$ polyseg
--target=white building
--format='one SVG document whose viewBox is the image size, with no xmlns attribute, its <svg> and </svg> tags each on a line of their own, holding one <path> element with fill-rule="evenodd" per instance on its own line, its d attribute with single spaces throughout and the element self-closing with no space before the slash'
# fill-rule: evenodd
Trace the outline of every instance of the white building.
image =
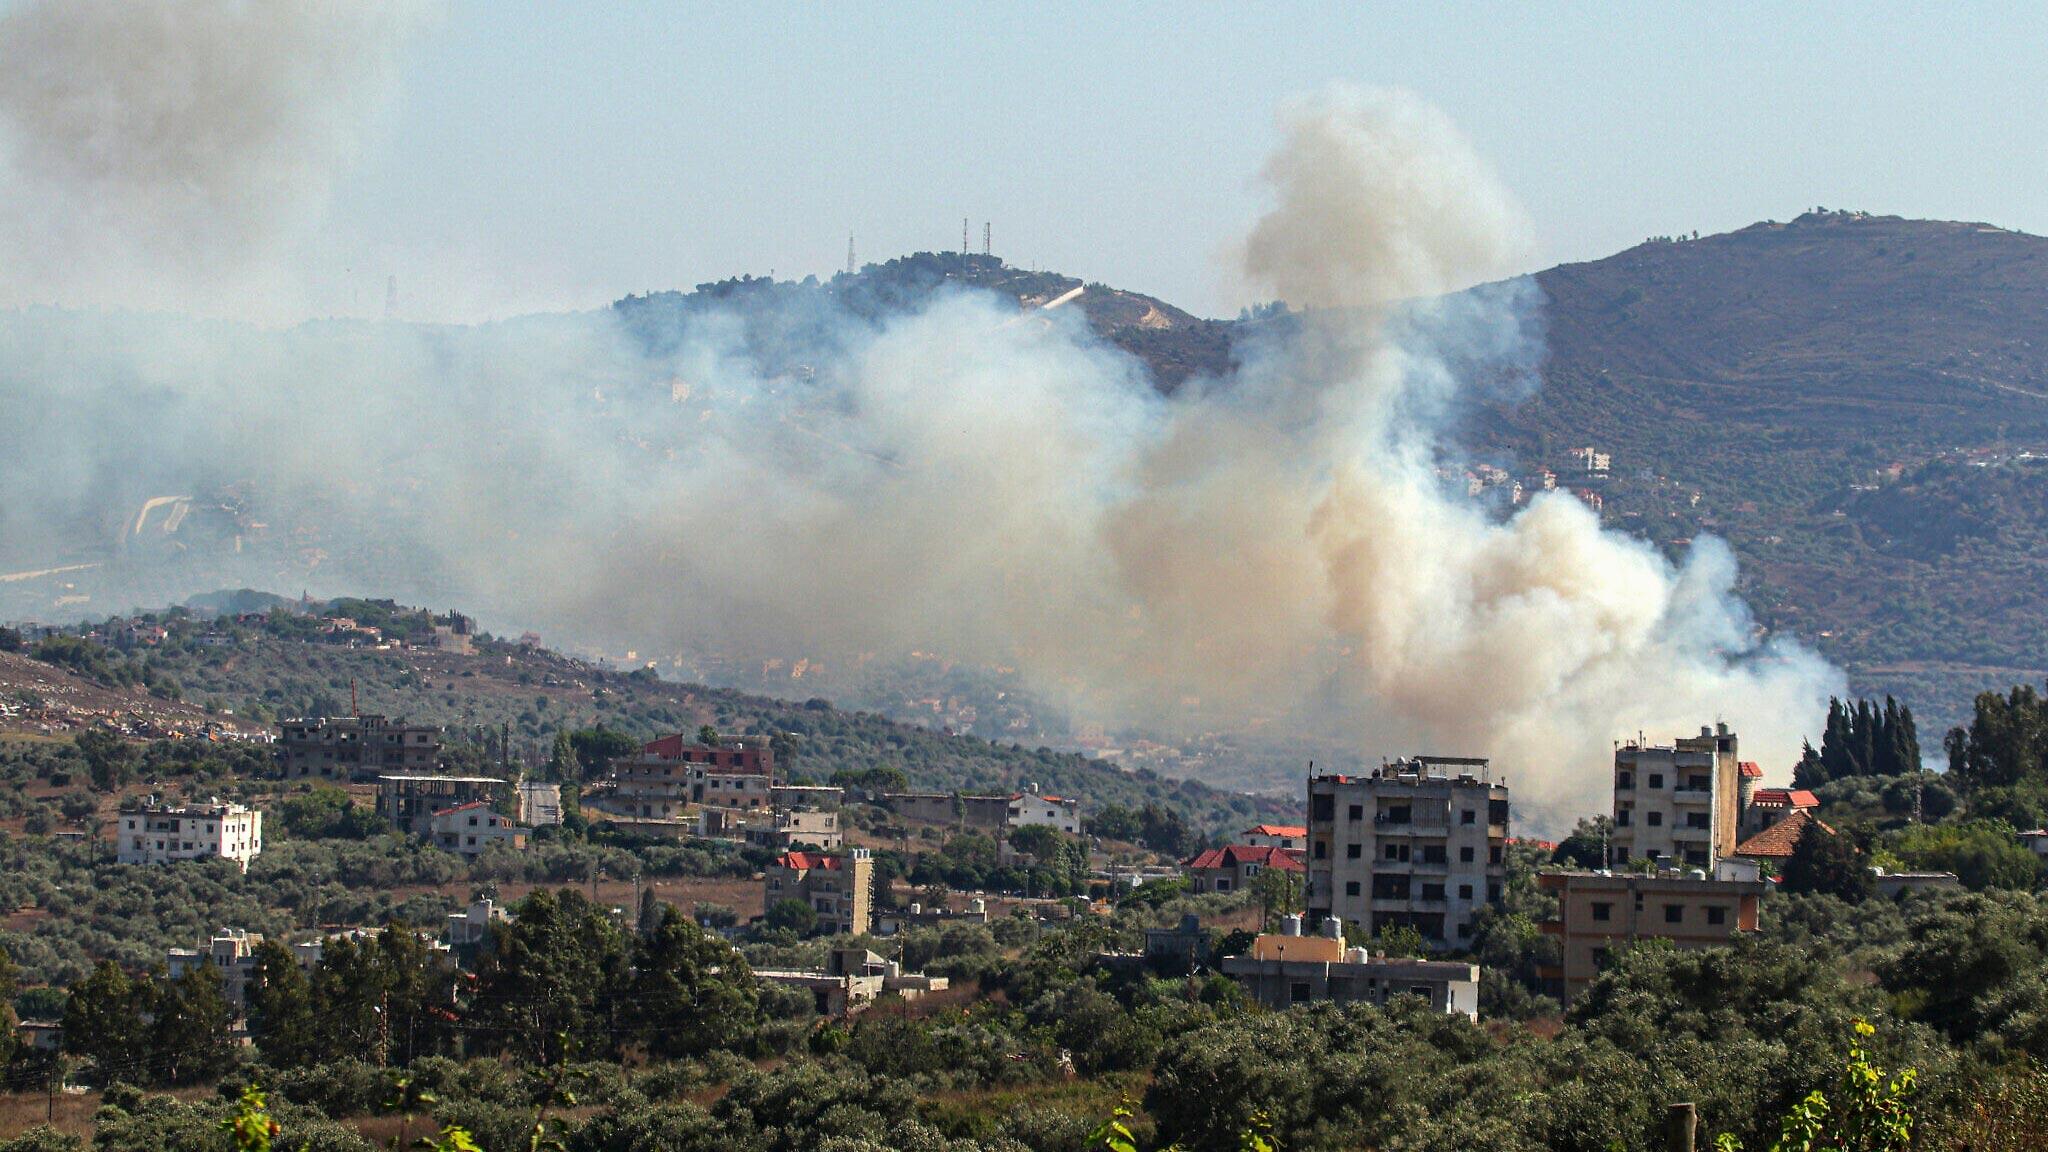
<svg viewBox="0 0 2048 1152">
<path fill-rule="evenodd" d="M 1006 827 L 1013 829 L 1037 825 L 1049 826 L 1072 835 L 1078 835 L 1082 832 L 1077 800 L 1039 793 L 1034 789 L 1010 796 L 1006 819 Z"/>
<path fill-rule="evenodd" d="M 444 937 L 447 945 L 452 948 L 472 947 L 486 942 L 493 924 L 509 923 L 510 917 L 507 911 L 493 900 L 487 898 L 474 901 L 462 912 L 450 913 L 446 918 Z"/>
<path fill-rule="evenodd" d="M 494 845 L 502 844 L 516 850 L 526 846 L 526 829 L 517 826 L 511 818 L 497 813 L 485 801 L 474 801 L 436 812 L 432 816 L 428 839 L 437 846 L 464 856 L 475 856 L 487 851 Z"/>
<path fill-rule="evenodd" d="M 1220 970 L 1237 981 L 1251 998 L 1277 1011 L 1317 1002 L 1386 1004 L 1401 997 L 1419 997 L 1437 1012 L 1477 1020 L 1480 971 L 1478 964 L 1390 957 L 1343 944 L 1341 921 L 1325 920 L 1322 935 L 1303 936 L 1298 916 L 1285 919 L 1282 933 L 1257 935 L 1248 953 L 1222 958 Z"/>
<path fill-rule="evenodd" d="M 1258 824 L 1244 831 L 1237 842 L 1250 846 L 1275 848 L 1299 854 L 1306 854 L 1308 830 L 1305 826 Z"/>
<path fill-rule="evenodd" d="M 181 860 L 221 857 L 236 861 L 245 872 L 249 861 L 262 852 L 262 813 L 237 804 L 216 802 L 207 805 L 173 808 L 152 803 L 121 812 L 117 840 L 117 860 L 121 863 L 157 864 Z"/>
</svg>

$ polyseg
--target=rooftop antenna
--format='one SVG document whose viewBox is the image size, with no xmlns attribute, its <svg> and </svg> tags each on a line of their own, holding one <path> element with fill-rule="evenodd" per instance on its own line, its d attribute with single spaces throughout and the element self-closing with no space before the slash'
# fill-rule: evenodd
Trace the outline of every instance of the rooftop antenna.
<svg viewBox="0 0 2048 1152">
<path fill-rule="evenodd" d="M 854 237 L 850 232 L 848 243 L 846 272 L 849 277 L 855 275 L 857 270 Z"/>
<path fill-rule="evenodd" d="M 985 221 L 984 225 L 983 248 L 983 254 L 985 257 L 991 255 L 991 245 L 990 241 L 991 233 L 990 223 Z"/>
</svg>

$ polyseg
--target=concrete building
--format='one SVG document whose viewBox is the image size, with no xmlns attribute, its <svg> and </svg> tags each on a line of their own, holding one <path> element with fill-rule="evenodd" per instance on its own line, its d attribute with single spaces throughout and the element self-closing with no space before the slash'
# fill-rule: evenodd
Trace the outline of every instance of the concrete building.
<svg viewBox="0 0 2048 1152">
<path fill-rule="evenodd" d="M 410 725 L 378 715 L 288 719 L 280 722 L 277 754 L 286 779 L 316 778 L 333 779 L 369 778 L 386 774 L 431 773 L 439 764 L 441 733 L 437 727 Z"/>
<path fill-rule="evenodd" d="M 771 785 L 769 792 L 771 806 L 777 809 L 792 808 L 811 808 L 835 810 L 843 805 L 845 792 L 843 788 L 831 785 L 804 785 L 778 783 Z"/>
<path fill-rule="evenodd" d="M 1537 884 L 1557 897 L 1558 916 L 1542 928 L 1560 941 L 1561 963 L 1541 973 L 1551 992 L 1568 1005 L 1602 970 L 1610 953 L 1645 939 L 1669 940 L 1679 948 L 1694 949 L 1724 945 L 1737 931 L 1752 932 L 1757 929 L 1759 903 L 1769 884 L 1758 880 L 1710 879 L 1670 872 L 1655 875 L 1585 872 L 1540 873 Z"/>
<path fill-rule="evenodd" d="M 1682 737 L 1667 745 L 1653 745 L 1639 739 L 1617 745 L 1614 758 L 1613 833 L 1610 841 L 1611 863 L 1622 866 L 1632 860 L 1653 860 L 1711 870 L 1718 859 L 1734 852 L 1738 842 L 1740 783 L 1736 736 L 1724 725 L 1701 729 L 1699 737 Z"/>
<path fill-rule="evenodd" d="M 2048 858 L 2048 829 L 2035 829 L 2017 833 L 2017 837 L 2021 844 L 2040 857 Z"/>
<path fill-rule="evenodd" d="M 1294 855 L 1281 848 L 1232 845 L 1221 848 L 1207 850 L 1184 862 L 1183 867 L 1194 893 L 1225 893 L 1242 890 L 1261 872 L 1269 869 L 1297 875 L 1305 874 L 1305 867 Z"/>
<path fill-rule="evenodd" d="M 1081 823 L 1078 800 L 1039 793 L 1034 786 L 1010 797 L 1004 825 L 1010 829 L 1032 826 L 1049 826 L 1071 835 L 1080 835 Z"/>
<path fill-rule="evenodd" d="M 1393 762 L 1363 776 L 1323 775 L 1309 780 L 1309 850 L 1306 906 L 1312 922 L 1334 917 L 1358 923 L 1375 936 L 1397 926 L 1410 926 L 1435 945 L 1454 946 L 1470 939 L 1472 917 L 1481 906 L 1499 901 L 1505 881 L 1505 850 L 1509 821 L 1508 787 L 1492 781 L 1489 763 L 1483 759 L 1422 756 Z"/>
<path fill-rule="evenodd" d="M 884 993 L 894 993 L 907 1001 L 948 989 L 949 979 L 901 971 L 899 964 L 862 948 L 840 948 L 829 953 L 826 967 L 823 971 L 756 969 L 753 974 L 761 980 L 805 989 L 814 994 L 817 1011 L 828 1016 L 846 1016 L 862 1010 Z"/>
<path fill-rule="evenodd" d="M 245 1015 L 247 989 L 256 965 L 255 950 L 264 940 L 263 935 L 231 927 L 215 931 L 204 949 L 172 948 L 166 950 L 166 973 L 175 980 L 197 967 L 211 967 L 219 977 L 223 994 L 237 1020 Z M 322 951 L 318 940 L 287 945 L 300 969 L 309 970 L 317 965 Z"/>
<path fill-rule="evenodd" d="M 527 829 L 520 827 L 509 817 L 496 812 L 486 800 L 476 800 L 434 812 L 430 818 L 428 839 L 437 847 L 467 857 L 477 856 L 498 845 L 522 851 L 526 847 Z"/>
<path fill-rule="evenodd" d="M 836 934 L 866 934 L 872 929 L 871 906 L 874 862 L 866 849 L 853 849 L 850 853 L 833 855 L 797 851 L 787 852 L 766 867 L 764 878 L 764 910 L 784 900 L 796 899 L 814 910 L 820 931 Z"/>
<path fill-rule="evenodd" d="M 561 784 L 525 781 L 517 785 L 518 823 L 528 827 L 557 826 L 563 823 Z"/>
<path fill-rule="evenodd" d="M 593 808 L 623 816 L 650 819 L 683 819 L 692 803 L 742 809 L 767 809 L 772 805 L 773 750 L 766 737 L 747 737 L 711 745 L 691 742 L 679 734 L 646 743 L 638 754 L 613 761 L 608 787 L 590 800 Z"/>
<path fill-rule="evenodd" d="M 1961 886 L 1960 877 L 1955 873 L 1940 871 L 1924 871 L 1890 872 L 1882 868 L 1873 868 L 1873 890 L 1877 896 L 1887 899 L 1895 899 L 1909 892 L 1956 889 Z"/>
<path fill-rule="evenodd" d="M 841 847 L 843 840 L 839 812 L 810 809 L 790 809 L 766 815 L 744 831 L 743 838 L 749 844 L 781 852 L 797 849 L 807 849 L 825 852 L 835 851 Z"/>
<path fill-rule="evenodd" d="M 1404 995 L 1424 998 L 1434 1011 L 1478 1019 L 1479 968 L 1477 964 L 1390 957 L 1343 944 L 1341 921 L 1326 919 L 1322 935 L 1302 936 L 1299 917 L 1288 917 L 1282 933 L 1258 935 L 1248 954 L 1223 957 L 1219 968 L 1238 982 L 1250 997 L 1277 1011 L 1317 1002 L 1386 1004 Z"/>
<path fill-rule="evenodd" d="M 1260 824 L 1244 831 L 1240 837 L 1240 842 L 1249 846 L 1279 848 L 1305 857 L 1307 849 L 1307 828 L 1303 826 Z"/>
<path fill-rule="evenodd" d="M 452 949 L 474 948 L 488 940 L 492 925 L 510 922 L 510 917 L 507 911 L 490 899 L 480 899 L 472 902 L 464 911 L 447 914 L 444 929 L 444 941 Z"/>
<path fill-rule="evenodd" d="M 119 817 L 116 859 L 123 864 L 153 864 L 218 857 L 235 861 L 244 871 L 262 849 L 262 813 L 237 804 L 219 802 L 183 807 L 168 807 L 151 802 L 124 808 Z"/>
<path fill-rule="evenodd" d="M 492 801 L 507 782 L 498 778 L 443 775 L 386 775 L 379 777 L 378 813 L 399 829 L 415 836 L 432 836 L 435 813 L 476 801 Z"/>
</svg>

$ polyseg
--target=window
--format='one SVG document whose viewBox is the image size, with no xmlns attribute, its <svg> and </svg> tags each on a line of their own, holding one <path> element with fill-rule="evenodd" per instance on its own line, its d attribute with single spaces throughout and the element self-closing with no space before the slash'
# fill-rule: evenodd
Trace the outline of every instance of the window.
<svg viewBox="0 0 2048 1152">
<path fill-rule="evenodd" d="M 1684 906 L 1679 904 L 1667 904 L 1664 909 L 1664 919 L 1667 924 L 1673 924 L 1682 923 L 1684 918 Z"/>
<path fill-rule="evenodd" d="M 1290 1002 L 1307 1002 L 1310 997 L 1310 985 L 1306 982 L 1290 982 L 1289 988 Z"/>
<path fill-rule="evenodd" d="M 1219 892 L 1227 892 L 1231 890 L 1231 880 L 1224 878 L 1219 878 L 1216 882 L 1216 890 Z"/>
<path fill-rule="evenodd" d="M 1348 809 L 1348 819 L 1354 822 L 1363 821 L 1363 805 L 1350 805 Z"/>
<path fill-rule="evenodd" d="M 1660 773 L 1652 773 L 1648 779 L 1648 786 L 1651 790 L 1664 788 L 1664 776 Z"/>
<path fill-rule="evenodd" d="M 1458 898 L 1462 900 L 1470 900 L 1473 895 L 1473 887 L 1469 884 L 1461 884 L 1458 888 Z"/>
<path fill-rule="evenodd" d="M 1440 864 L 1447 862 L 1446 848 L 1442 845 L 1424 845 L 1423 850 L 1423 863 Z"/>
<path fill-rule="evenodd" d="M 1406 804 L 1387 808 L 1381 815 L 1384 822 L 1392 824 L 1407 824 L 1411 822 L 1412 816 L 1412 808 Z"/>
<path fill-rule="evenodd" d="M 1457 936 L 1462 939 L 1469 938 L 1472 932 L 1472 927 L 1469 921 L 1462 921 L 1457 925 L 1456 932 Z"/>
<path fill-rule="evenodd" d="M 1663 813 L 1658 811 L 1652 811 L 1646 814 L 1646 823 L 1651 827 L 1660 827 L 1662 824 L 1662 819 Z"/>
<path fill-rule="evenodd" d="M 1426 883 L 1422 886 L 1421 898 L 1426 901 L 1442 901 L 1445 896 L 1445 888 L 1443 884 L 1437 883 Z"/>
<path fill-rule="evenodd" d="M 1476 818 L 1476 814 L 1475 810 L 1469 809 L 1463 809 L 1460 815 L 1460 823 L 1463 825 L 1474 825 Z"/>
<path fill-rule="evenodd" d="M 1611 902 L 1594 902 L 1591 906 L 1592 919 L 1601 922 L 1611 921 L 1613 906 Z"/>
<path fill-rule="evenodd" d="M 1633 777 L 1631 772 L 1625 770 L 1617 772 L 1616 787 L 1624 790 L 1633 788 Z"/>
<path fill-rule="evenodd" d="M 1328 846 L 1327 842 L 1318 840 L 1314 844 L 1314 849 L 1313 854 L 1314 858 L 1319 860 L 1327 858 L 1327 852 Z"/>
<path fill-rule="evenodd" d="M 1334 820 L 1334 797 L 1327 795 L 1316 795 L 1311 797 L 1310 818 L 1312 823 L 1326 823 Z"/>
<path fill-rule="evenodd" d="M 1259 865 L 1249 863 L 1244 866 L 1243 871 L 1244 876 L 1248 878 L 1256 875 L 1259 870 Z"/>
<path fill-rule="evenodd" d="M 1503 863 L 1503 849 L 1499 846 L 1492 846 L 1489 850 L 1489 863 L 1497 865 Z"/>
<path fill-rule="evenodd" d="M 1710 906 L 1705 909 L 1706 922 L 1709 926 L 1725 926 L 1728 909 L 1724 906 Z"/>
<path fill-rule="evenodd" d="M 1350 881 L 1345 884 L 1345 896 L 1355 897 L 1360 895 L 1361 889 L 1360 882 L 1356 881 Z"/>
<path fill-rule="evenodd" d="M 1464 846 L 1460 848 L 1460 863 L 1471 863 L 1475 861 L 1475 849 L 1471 846 Z"/>
<path fill-rule="evenodd" d="M 1692 812 L 1687 814 L 1687 828 L 1704 830 L 1710 828 L 1710 817 L 1708 813 L 1700 812 Z"/>
<path fill-rule="evenodd" d="M 1347 859 L 1357 859 L 1361 858 L 1362 852 L 1362 845 L 1355 843 L 1351 843 L 1346 846 L 1346 855 Z"/>
</svg>

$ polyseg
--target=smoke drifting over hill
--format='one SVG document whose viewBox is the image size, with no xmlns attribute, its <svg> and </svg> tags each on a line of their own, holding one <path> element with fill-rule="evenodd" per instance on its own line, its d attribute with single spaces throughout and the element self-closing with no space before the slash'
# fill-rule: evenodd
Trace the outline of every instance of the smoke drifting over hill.
<svg viewBox="0 0 2048 1152">
<path fill-rule="evenodd" d="M 1135 362 L 1095 341 L 1071 312 L 1018 314 L 1005 302 L 953 292 L 915 313 L 870 324 L 826 307 L 803 315 L 804 338 L 764 359 L 746 298 L 688 314 L 655 350 L 610 313 L 462 328 L 322 323 L 278 333 L 160 319 L 28 312 L 0 320 L 0 395 L 27 418 L 0 427 L 0 564 L 24 566 L 149 495 L 169 490 L 242 490 L 280 536 L 316 525 L 277 571 L 232 554 L 190 559 L 193 591 L 227 582 L 411 596 L 590 639 L 849 656 L 921 649 L 1014 664 L 1038 687 L 1089 715 L 1173 727 L 1271 720 L 1343 734 L 1366 753 L 1494 754 L 1539 826 L 1601 804 L 1610 739 L 1640 729 L 1669 736 L 1724 718 L 1767 757 L 1787 757 L 1839 677 L 1795 645 L 1754 645 L 1728 551 L 1708 541 L 1679 569 L 1558 493 L 1501 522 L 1448 491 L 1439 476 L 1443 412 L 1476 364 L 1492 376 L 1526 376 L 1540 348 L 1539 299 L 1526 280 L 1415 302 L 1507 274 L 1526 247 L 1527 226 L 1513 202 L 1442 115 L 1404 95 L 1332 91 L 1288 109 L 1266 175 L 1275 203 L 1245 242 L 1247 276 L 1312 310 L 1241 346 L 1238 372 L 1161 397 Z"/>
</svg>

